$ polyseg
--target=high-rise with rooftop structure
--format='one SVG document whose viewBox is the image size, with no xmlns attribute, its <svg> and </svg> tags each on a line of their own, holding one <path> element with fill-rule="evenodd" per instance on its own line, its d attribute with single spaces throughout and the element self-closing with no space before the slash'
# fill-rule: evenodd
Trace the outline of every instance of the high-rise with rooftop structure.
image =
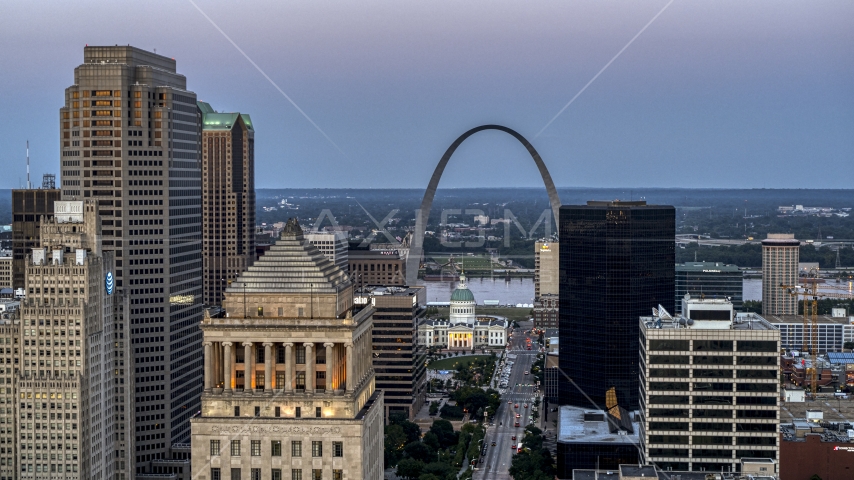
<svg viewBox="0 0 854 480">
<path fill-rule="evenodd" d="M 743 274 L 737 266 L 718 262 L 687 262 L 675 266 L 675 313 L 681 314 L 681 299 L 687 294 L 698 297 L 729 299 L 736 310 L 741 310 L 743 303 Z"/>
<path fill-rule="evenodd" d="M 574 382 L 560 382 L 560 404 L 594 408 L 605 403 L 605 393 L 613 386 L 623 406 L 631 411 L 638 407 L 638 317 L 647 312 L 649 305 L 660 305 L 673 312 L 674 294 L 675 236 L 675 209 L 671 206 L 647 205 L 645 201 L 592 201 L 584 205 L 560 207 L 560 272 L 559 317 L 560 369 Z"/>
<path fill-rule="evenodd" d="M 14 189 L 12 193 L 12 282 L 11 288 L 23 288 L 25 279 L 26 257 L 30 254 L 32 249 L 39 247 L 40 237 L 39 229 L 42 220 L 48 221 L 53 218 L 54 201 L 60 200 L 60 189 Z M 65 167 L 66 161 L 62 161 Z"/>
<path fill-rule="evenodd" d="M 25 293 L 17 316 L 5 322 L 0 332 L 0 342 L 14 352 L 14 386 L 6 379 L 0 393 L 12 397 L 0 400 L 15 410 L 14 421 L 3 421 L 0 427 L 0 477 L 22 479 L 103 479 L 132 478 L 134 469 L 134 434 L 132 427 L 134 384 L 129 373 L 133 367 L 127 324 L 121 312 L 128 308 L 127 298 L 116 290 L 114 280 L 115 263 L 114 252 L 101 250 L 97 200 L 57 201 L 54 209 L 56 216 L 50 221 L 42 219 L 40 227 L 40 246 L 31 250 L 25 269 Z M 6 453 L 13 453 L 13 458 L 4 458 Z"/>
<path fill-rule="evenodd" d="M 186 78 L 176 71 L 176 60 L 129 46 L 86 46 L 83 63 L 74 69 L 74 83 L 65 90 L 65 103 L 59 111 L 63 198 L 96 201 L 101 224 L 102 250 L 115 254 L 114 289 L 129 297 L 129 308 L 125 310 L 134 360 L 135 411 L 129 413 L 135 416 L 136 473 L 152 473 L 152 460 L 168 458 L 170 445 L 189 441 L 189 418 L 199 411 L 203 360 L 201 356 L 202 284 L 202 208 L 200 147 L 201 118 L 195 93 L 188 91 Z"/>
<path fill-rule="evenodd" d="M 222 304 L 225 313 L 219 319 L 206 316 L 201 327 L 204 334 L 204 390 L 200 415 L 192 419 L 192 476 L 200 480 L 231 478 L 313 480 L 379 480 L 383 478 L 383 392 L 376 389 L 371 346 L 373 307 L 369 305 L 353 314 L 354 288 L 347 274 L 306 241 L 297 221 L 290 219 L 275 244 L 227 288 Z"/>
<path fill-rule="evenodd" d="M 794 238 L 794 234 L 768 234 L 767 238 L 762 241 L 762 271 L 763 275 L 762 288 L 762 309 L 763 315 L 794 315 L 798 314 L 797 297 L 789 294 L 781 285 L 797 286 L 799 270 L 799 253 L 800 241 Z"/>
<path fill-rule="evenodd" d="M 209 305 L 219 305 L 226 287 L 255 260 L 255 201 L 254 178 L 254 127 L 248 114 L 216 112 L 207 102 L 197 102 L 202 115 L 202 196 L 204 280 L 204 304 Z"/>
<path fill-rule="evenodd" d="M 661 470 L 735 473 L 748 458 L 773 462 L 779 461 L 780 332 L 758 314 L 735 314 L 732 303 L 725 299 L 698 299 L 686 295 L 682 300 L 682 315 L 674 316 L 659 307 L 652 308 L 654 314 L 640 317 L 641 396 L 640 441 L 643 454 L 642 462 L 656 464 Z"/>
</svg>

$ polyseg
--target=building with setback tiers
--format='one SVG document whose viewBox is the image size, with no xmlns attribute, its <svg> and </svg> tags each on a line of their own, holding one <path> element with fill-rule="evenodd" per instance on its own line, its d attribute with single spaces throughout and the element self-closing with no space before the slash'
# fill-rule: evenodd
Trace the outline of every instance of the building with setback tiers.
<svg viewBox="0 0 854 480">
<path fill-rule="evenodd" d="M 115 290 L 128 296 L 130 307 L 123 312 L 129 325 L 131 347 L 136 363 L 133 373 L 135 386 L 136 473 L 152 473 L 152 460 L 169 458 L 170 444 L 189 441 L 189 418 L 199 411 L 202 379 L 201 334 L 198 326 L 202 319 L 202 207 L 200 147 L 201 119 L 194 92 L 188 91 L 186 78 L 176 71 L 176 60 L 129 46 L 86 46 L 83 63 L 74 69 L 74 83 L 65 90 L 65 103 L 59 110 L 63 199 L 96 200 L 100 217 L 102 249 L 115 254 Z"/>
<path fill-rule="evenodd" d="M 254 261 L 255 255 L 254 131 L 253 124 L 248 114 L 215 112 L 209 103 L 197 102 L 202 116 L 202 227 L 204 272 L 204 304 L 209 305 L 219 305 L 228 282 L 232 281 Z"/>
<path fill-rule="evenodd" d="M 276 243 L 226 290 L 223 302 L 224 316 L 219 318 L 206 317 L 203 322 L 205 371 L 201 413 L 192 420 L 192 476 L 198 480 L 233 478 L 312 480 L 380 480 L 383 476 L 383 393 L 376 389 L 371 357 L 371 345 L 373 306 L 368 306 L 353 314 L 353 285 L 345 273 L 305 240 L 298 223 L 293 219 L 288 222 Z"/>
<path fill-rule="evenodd" d="M 584 205 L 560 207 L 560 330 L 560 368 L 576 383 L 560 382 L 560 404 L 591 408 L 604 403 L 606 391 L 614 386 L 624 407 L 632 411 L 638 408 L 638 317 L 645 314 L 649 305 L 661 305 L 673 312 L 674 294 L 675 236 L 675 209 L 671 206 L 648 205 L 643 201 L 593 201 Z"/>
<path fill-rule="evenodd" d="M 4 321 L 0 333 L 0 344 L 5 344 L 7 368 L 3 386 L 0 390 L 0 405 L 5 404 L 6 419 L 0 420 L 0 478 L 17 479 L 99 479 L 132 478 L 134 469 L 134 433 L 131 428 L 134 387 L 129 373 L 133 367 L 126 321 L 120 313 L 128 307 L 127 298 L 115 291 L 113 273 L 115 266 L 113 252 L 103 252 L 100 247 L 100 224 L 95 200 L 56 202 L 56 211 L 63 214 L 40 224 L 40 246 L 32 250 L 24 270 L 26 298 L 22 299 L 18 312 Z"/>
</svg>

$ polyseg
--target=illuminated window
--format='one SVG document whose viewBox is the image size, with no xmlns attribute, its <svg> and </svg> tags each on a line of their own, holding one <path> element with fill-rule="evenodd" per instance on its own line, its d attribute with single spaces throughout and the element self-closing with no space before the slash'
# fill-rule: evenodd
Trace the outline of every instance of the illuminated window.
<svg viewBox="0 0 854 480">
<path fill-rule="evenodd" d="M 294 457 L 301 457 L 302 453 L 302 442 L 300 441 L 292 441 L 291 444 L 291 456 Z"/>
</svg>

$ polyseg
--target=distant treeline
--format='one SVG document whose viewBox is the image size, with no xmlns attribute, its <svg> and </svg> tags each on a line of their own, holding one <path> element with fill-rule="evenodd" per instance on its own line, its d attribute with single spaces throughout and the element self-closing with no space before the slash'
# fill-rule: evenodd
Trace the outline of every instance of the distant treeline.
<svg viewBox="0 0 854 480">
<path fill-rule="evenodd" d="M 709 262 L 719 262 L 727 264 L 733 264 L 741 267 L 760 268 L 762 264 L 761 245 L 755 244 L 746 244 L 738 246 L 698 246 L 695 242 L 687 245 L 684 249 L 676 248 L 676 257 L 677 263 L 691 262 L 695 260 Z M 817 248 L 807 245 L 800 248 L 800 262 L 818 262 L 821 268 L 834 268 L 836 264 L 836 251 L 824 246 Z M 854 248 L 844 247 L 839 250 L 840 263 L 844 267 L 854 267 Z"/>
</svg>

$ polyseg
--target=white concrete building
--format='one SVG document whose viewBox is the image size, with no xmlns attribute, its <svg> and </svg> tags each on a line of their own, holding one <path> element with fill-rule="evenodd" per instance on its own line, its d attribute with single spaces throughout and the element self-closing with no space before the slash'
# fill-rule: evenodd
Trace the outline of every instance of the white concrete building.
<svg viewBox="0 0 854 480">
<path fill-rule="evenodd" d="M 349 268 L 348 247 L 348 237 L 347 232 L 339 231 L 328 232 L 324 231 L 308 232 L 304 235 L 307 241 L 316 247 L 319 251 L 336 265 L 346 272 Z"/>
<path fill-rule="evenodd" d="M 465 276 L 461 275 L 458 286 L 451 295 L 449 320 L 423 320 L 418 327 L 418 341 L 427 347 L 434 347 L 454 349 L 498 348 L 505 347 L 507 340 L 507 330 L 509 326 L 507 319 L 492 317 L 477 317 L 475 299 L 465 282 Z"/>
</svg>

